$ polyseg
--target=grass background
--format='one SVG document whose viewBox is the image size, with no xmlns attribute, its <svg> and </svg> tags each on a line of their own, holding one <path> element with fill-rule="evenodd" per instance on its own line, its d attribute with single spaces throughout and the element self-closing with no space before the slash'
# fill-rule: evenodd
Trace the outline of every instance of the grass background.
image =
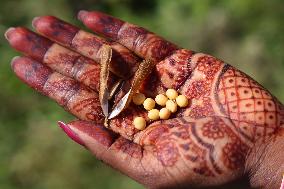
<svg viewBox="0 0 284 189">
<path fill-rule="evenodd" d="M 139 184 L 104 165 L 93 157 L 85 150 L 68 139 L 57 126 L 56 121 L 61 120 L 68 121 L 74 118 L 53 102 L 42 96 L 21 83 L 12 73 L 9 63 L 12 57 L 19 54 L 10 48 L 3 35 L 8 27 L 21 25 L 31 28 L 31 21 L 33 17 L 43 15 L 55 15 L 72 23 L 82 26 L 76 19 L 76 14 L 78 10 L 82 9 L 103 11 L 128 21 L 145 27 L 186 48 L 211 54 L 222 59 L 250 75 L 267 88 L 282 101 L 284 100 L 284 52 L 284 0 L 235 0 L 231 1 L 223 0 L 216 1 L 202 0 L 198 1 L 188 0 L 142 0 L 138 1 L 132 0 L 82 0 L 78 1 L 64 0 L 0 0 L 0 126 L 0 189 L 19 189 L 23 188 L 36 189 L 44 189 L 57 188 L 64 189 L 113 188 L 117 189 L 142 188 Z"/>
</svg>

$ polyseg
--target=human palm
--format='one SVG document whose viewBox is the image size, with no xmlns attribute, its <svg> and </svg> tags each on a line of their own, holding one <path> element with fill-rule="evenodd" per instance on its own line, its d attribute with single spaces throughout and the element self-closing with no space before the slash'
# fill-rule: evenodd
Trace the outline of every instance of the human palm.
<svg viewBox="0 0 284 189">
<path fill-rule="evenodd" d="M 21 27 L 11 28 L 6 32 L 6 36 L 12 47 L 22 52 L 27 56 L 14 58 L 12 62 L 12 67 L 17 76 L 31 87 L 54 100 L 79 119 L 68 124 L 58 123 L 72 139 L 81 144 L 94 153 L 96 157 L 148 187 L 157 188 L 221 186 L 232 181 L 245 177 L 246 172 L 247 156 L 252 149 L 255 143 L 264 144 L 277 133 L 284 120 L 283 115 L 284 106 L 265 89 L 247 75 L 220 60 L 208 55 L 183 49 L 140 27 L 122 21 L 99 12 L 80 11 L 78 17 L 89 29 L 106 38 L 100 37 L 82 30 L 59 19 L 51 16 L 45 16 L 34 19 L 33 25 L 38 34 Z M 190 105 L 177 111 L 170 119 L 161 121 L 148 121 L 146 110 L 132 104 L 118 116 L 110 120 L 108 129 L 103 126 L 104 116 L 100 106 L 99 97 L 100 50 L 103 44 L 109 44 L 113 50 L 109 87 L 122 80 L 130 82 L 142 59 L 150 59 L 156 66 L 150 75 L 142 84 L 139 91 L 151 97 L 164 92 L 168 88 L 174 88 L 191 100 Z M 149 123 L 146 129 L 142 131 L 135 129 L 132 123 L 135 116 L 143 116 Z M 116 103 L 126 91 L 125 87 L 121 87 L 119 92 L 113 97 Z"/>
</svg>

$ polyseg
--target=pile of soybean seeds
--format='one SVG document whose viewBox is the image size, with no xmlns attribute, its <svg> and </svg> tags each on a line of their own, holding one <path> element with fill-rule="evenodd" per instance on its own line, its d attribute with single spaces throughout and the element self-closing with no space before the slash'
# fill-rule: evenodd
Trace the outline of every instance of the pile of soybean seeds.
<svg viewBox="0 0 284 189">
<path fill-rule="evenodd" d="M 142 105 L 143 103 L 144 110 L 145 108 L 148 112 L 148 118 L 153 121 L 161 119 L 164 120 L 169 119 L 171 113 L 175 113 L 176 112 L 178 107 L 183 108 L 188 106 L 189 102 L 189 101 L 186 96 L 185 96 L 181 94 L 179 95 L 177 91 L 174 89 L 168 89 L 165 95 L 163 94 L 158 94 L 155 98 L 155 100 L 151 98 L 146 98 L 144 94 L 140 93 L 136 93 L 133 97 L 132 100 L 135 105 Z M 136 117 L 133 122 L 135 128 L 139 130 L 143 130 L 146 126 L 146 122 L 144 118 L 142 117 Z M 159 110 L 155 108 L 156 103 L 161 106 L 164 107 Z"/>
</svg>

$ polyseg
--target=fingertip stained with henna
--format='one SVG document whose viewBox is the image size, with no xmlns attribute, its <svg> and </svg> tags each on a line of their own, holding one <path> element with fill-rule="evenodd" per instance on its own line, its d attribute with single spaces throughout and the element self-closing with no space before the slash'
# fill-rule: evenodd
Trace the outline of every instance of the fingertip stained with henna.
<svg viewBox="0 0 284 189">
<path fill-rule="evenodd" d="M 17 50 L 29 55 L 29 56 L 38 61 L 42 61 L 45 54 L 49 48 L 49 47 L 54 43 L 49 40 L 41 36 L 40 36 L 33 32 L 23 27 L 19 27 L 8 30 L 6 34 L 9 42 L 11 46 Z"/>
<path fill-rule="evenodd" d="M 33 22 L 33 26 L 38 32 L 43 34 L 43 35 L 51 37 L 58 42 L 66 44 L 71 44 L 72 40 L 79 30 L 80 29 L 75 26 L 71 25 L 61 20 L 60 20 L 53 16 L 44 16 L 36 18 Z"/>
</svg>

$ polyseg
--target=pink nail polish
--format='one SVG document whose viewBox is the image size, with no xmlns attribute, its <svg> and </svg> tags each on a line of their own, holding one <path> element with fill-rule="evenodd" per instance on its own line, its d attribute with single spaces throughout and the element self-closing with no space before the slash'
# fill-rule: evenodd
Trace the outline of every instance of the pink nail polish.
<svg viewBox="0 0 284 189">
<path fill-rule="evenodd" d="M 67 135 L 68 136 L 74 141 L 79 144 L 83 146 L 85 146 L 85 145 L 81 138 L 71 129 L 68 125 L 61 121 L 58 121 L 59 128 L 60 126 Z"/>
</svg>

